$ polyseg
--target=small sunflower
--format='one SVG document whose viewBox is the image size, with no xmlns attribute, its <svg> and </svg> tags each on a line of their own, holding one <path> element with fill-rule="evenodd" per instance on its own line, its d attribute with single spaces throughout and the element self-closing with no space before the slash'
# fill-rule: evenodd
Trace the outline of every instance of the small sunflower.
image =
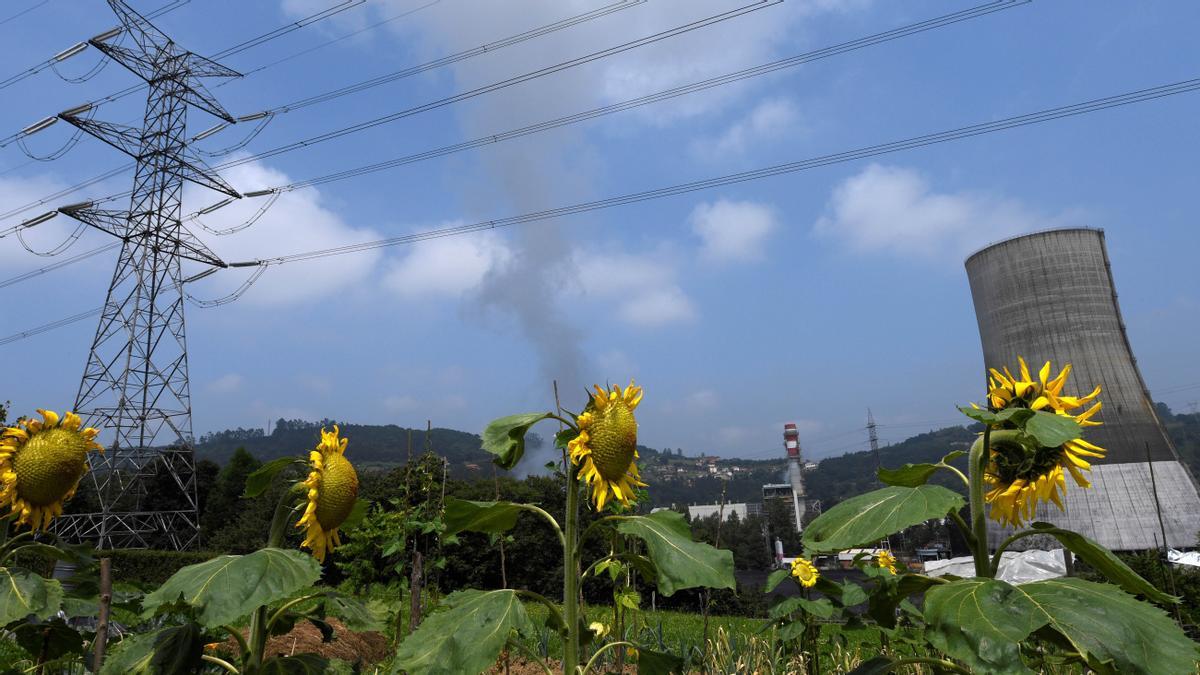
<svg viewBox="0 0 1200 675">
<path fill-rule="evenodd" d="M 888 570 L 893 574 L 897 574 L 896 559 L 888 550 L 880 550 L 875 557 L 875 563 L 879 568 Z"/>
<path fill-rule="evenodd" d="M 1050 502 L 1065 510 L 1062 498 L 1066 491 L 1065 473 L 1069 473 L 1080 487 L 1088 488 L 1092 485 L 1083 472 L 1090 471 L 1091 465 L 1086 458 L 1104 458 L 1105 450 L 1081 438 L 1076 438 L 1056 447 L 1031 448 L 1020 443 L 994 443 L 983 478 L 990 488 L 985 497 L 991 505 L 990 517 L 1003 524 L 1019 527 L 1034 514 L 1039 502 Z M 1045 363 L 1034 380 L 1023 358 L 1019 357 L 1020 377 L 1015 376 L 1005 368 L 1003 372 L 991 368 L 989 382 L 989 403 L 993 412 L 1008 408 L 1024 408 L 1049 412 L 1071 418 L 1083 428 L 1102 424 L 1092 419 L 1103 405 L 1098 401 L 1082 412 L 1073 412 L 1094 401 L 1101 391 L 1099 386 L 1086 396 L 1078 397 L 1060 394 L 1072 369 L 1068 363 L 1055 378 L 1050 379 L 1051 363 Z"/>
<path fill-rule="evenodd" d="M 0 433 L 0 507 L 10 506 L 10 515 L 17 515 L 17 525 L 27 525 L 36 530 L 48 528 L 51 521 L 63 512 L 63 504 L 73 496 L 81 479 L 88 469 L 87 452 L 91 450 L 103 451 L 103 447 L 94 440 L 99 432 L 92 428 L 82 428 L 82 421 L 73 411 L 61 416 L 52 411 L 38 409 L 44 420 L 20 420 L 17 426 L 4 428 Z"/>
<path fill-rule="evenodd" d="M 592 495 L 597 511 L 603 510 L 611 492 L 621 504 L 628 505 L 636 498 L 635 488 L 647 486 L 641 481 L 636 463 L 637 425 L 634 413 L 643 396 L 642 388 L 636 386 L 632 382 L 624 389 L 614 384 L 609 392 L 596 385 L 594 395 L 589 392 L 589 402 L 577 419 L 580 434 L 568 444 L 572 462 L 580 467 L 580 475 L 592 489 Z"/>
<path fill-rule="evenodd" d="M 317 447 L 309 453 L 311 472 L 303 483 L 307 488 L 307 505 L 303 515 L 297 523 L 297 527 L 306 528 L 306 536 L 301 546 L 311 549 L 315 558 L 323 563 L 326 552 L 341 544 L 338 529 L 351 513 L 357 498 L 359 483 L 354 466 L 343 456 L 349 439 L 339 437 L 339 429 L 335 424 L 331 433 L 321 428 L 321 440 Z"/>
<path fill-rule="evenodd" d="M 820 575 L 817 569 L 812 562 L 802 557 L 798 557 L 793 560 L 790 569 L 790 575 L 796 579 L 802 587 L 809 588 L 815 585 Z"/>
</svg>

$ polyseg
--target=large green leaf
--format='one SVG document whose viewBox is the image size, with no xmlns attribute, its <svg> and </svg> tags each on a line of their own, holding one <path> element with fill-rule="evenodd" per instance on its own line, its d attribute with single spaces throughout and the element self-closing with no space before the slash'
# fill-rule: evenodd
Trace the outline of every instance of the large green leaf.
<svg viewBox="0 0 1200 675">
<path fill-rule="evenodd" d="M 684 659 L 673 654 L 645 649 L 638 649 L 637 663 L 639 675 L 682 675 L 687 672 Z"/>
<path fill-rule="evenodd" d="M 171 627 L 158 632 L 154 645 L 154 652 L 151 658 L 149 670 L 157 675 L 190 675 L 197 672 L 203 652 L 204 642 L 201 628 L 196 623 L 188 623 L 183 625 Z"/>
<path fill-rule="evenodd" d="M 1032 417 L 1025 422 L 1024 428 L 1026 433 L 1036 438 L 1039 444 L 1046 447 L 1058 447 L 1067 442 L 1082 437 L 1082 428 L 1073 418 L 1044 411 L 1036 411 Z"/>
<path fill-rule="evenodd" d="M 963 507 L 965 502 L 962 496 L 941 486 L 921 485 L 916 487 L 891 486 L 851 498 L 836 505 L 813 520 L 803 532 L 803 541 L 806 553 L 832 552 L 872 544 L 898 531 L 933 518 L 940 518 Z"/>
<path fill-rule="evenodd" d="M 648 553 L 655 565 L 657 573 L 656 579 L 658 591 L 668 597 L 678 590 L 699 587 L 736 589 L 732 551 L 713 548 L 710 544 L 692 541 L 690 529 L 682 514 L 674 511 L 664 510 L 645 516 L 632 516 L 621 519 L 617 527 L 619 533 L 640 537 L 646 544 Z"/>
<path fill-rule="evenodd" d="M 411 675 L 462 675 L 482 672 L 493 665 L 513 630 L 529 634 L 532 626 L 516 592 L 508 589 L 489 591 L 471 590 L 459 591 L 447 596 L 443 603 L 446 609 L 433 612 L 421 624 L 417 631 L 409 635 L 400 646 L 393 662 L 392 674 L 407 673 Z"/>
<path fill-rule="evenodd" d="M 779 569 L 771 572 L 769 575 L 765 585 L 764 592 L 769 593 L 773 591 L 780 583 L 789 578 L 790 574 L 789 570 L 785 569 Z"/>
<path fill-rule="evenodd" d="M 61 585 L 57 580 L 44 578 L 26 570 L 0 567 L 0 626 L 31 615 L 44 619 L 58 612 L 62 604 L 63 592 Z"/>
<path fill-rule="evenodd" d="M 520 505 L 508 502 L 467 501 L 453 497 L 447 497 L 444 516 L 447 534 L 453 534 L 464 531 L 491 533 L 505 532 L 513 528 L 522 510 Z"/>
<path fill-rule="evenodd" d="M 1107 663 L 1119 673 L 1154 675 L 1193 674 L 1200 657 L 1200 646 L 1188 638 L 1173 620 L 1161 610 L 1148 603 L 1140 601 L 1112 585 L 1090 582 L 1075 578 L 1060 578 L 1024 584 L 1020 588 L 1048 619 L 1050 626 L 1063 635 L 1096 669 Z"/>
<path fill-rule="evenodd" d="M 328 615 L 336 617 L 351 631 L 382 631 L 384 627 L 380 618 L 366 605 L 355 598 L 331 591 L 324 600 L 323 612 Z"/>
<path fill-rule="evenodd" d="M 321 675 L 328 672 L 329 664 L 328 660 L 318 655 L 305 653 L 288 656 L 275 656 L 264 662 L 254 675 Z"/>
<path fill-rule="evenodd" d="M 57 617 L 48 622 L 21 622 L 12 627 L 11 634 L 19 645 L 32 655 L 37 655 L 45 661 L 55 660 L 73 654 L 80 654 L 84 652 L 83 638 L 77 631 L 69 626 L 61 619 Z"/>
<path fill-rule="evenodd" d="M 1142 595 L 1151 600 L 1164 604 L 1178 603 L 1179 599 L 1160 590 L 1139 575 L 1109 550 L 1083 535 L 1072 531 L 1060 529 L 1050 523 L 1034 522 L 1031 528 L 1055 537 L 1064 546 L 1086 563 L 1129 593 Z"/>
<path fill-rule="evenodd" d="M 161 634 L 171 628 L 165 628 L 154 631 L 129 635 L 118 642 L 110 642 L 101 670 L 100 675 L 147 675 L 153 672 L 151 665 L 155 650 L 155 644 Z"/>
<path fill-rule="evenodd" d="M 966 453 L 959 451 L 953 451 L 942 458 L 941 463 L 920 463 L 916 464 L 908 463 L 896 469 L 882 467 L 877 470 L 877 475 L 882 483 L 894 486 L 915 487 L 925 484 L 936 471 L 944 465 Z"/>
<path fill-rule="evenodd" d="M 246 477 L 243 496 L 249 498 L 258 497 L 269 487 L 276 475 L 294 463 L 301 463 L 300 458 L 289 456 L 275 459 L 267 462 Z"/>
<path fill-rule="evenodd" d="M 1047 623 L 1047 618 L 1039 609 L 1038 605 L 1018 588 L 998 579 L 964 579 L 933 587 L 926 593 L 924 610 L 927 638 L 940 650 L 967 663 L 974 672 L 993 673 L 1029 673 L 1022 662 L 1018 644 Z"/>
<path fill-rule="evenodd" d="M 901 602 L 915 594 L 926 592 L 932 586 L 945 583 L 945 580 L 917 574 L 906 574 L 896 579 L 894 583 L 882 584 L 869 598 L 868 615 L 882 625 L 889 628 L 896 627 L 896 611 Z"/>
<path fill-rule="evenodd" d="M 821 619 L 827 619 L 833 616 L 835 609 L 831 602 L 825 598 L 814 600 L 798 597 L 789 597 L 771 607 L 768 613 L 769 618 L 776 619 L 787 616 L 799 610 L 803 611 Z"/>
<path fill-rule="evenodd" d="M 180 599 L 197 610 L 199 622 L 207 628 L 235 622 L 248 615 L 257 607 L 288 598 L 300 590 L 313 585 L 321 577 L 321 567 L 312 557 L 295 550 L 265 548 L 244 556 L 232 555 L 219 556 L 205 562 L 182 568 L 156 590 L 145 597 L 143 604 L 146 616 L 152 616 L 160 606 L 169 605 Z"/>
<path fill-rule="evenodd" d="M 493 462 L 505 469 L 512 469 L 521 459 L 524 453 L 526 432 L 538 422 L 551 417 L 551 413 L 525 413 L 499 418 L 491 422 L 485 429 L 482 435 L 482 449 L 496 456 Z"/>
</svg>

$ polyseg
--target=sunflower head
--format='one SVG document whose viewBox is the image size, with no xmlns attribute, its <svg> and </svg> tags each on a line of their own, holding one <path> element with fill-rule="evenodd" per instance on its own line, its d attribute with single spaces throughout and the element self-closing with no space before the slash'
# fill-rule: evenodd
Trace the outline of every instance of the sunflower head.
<svg viewBox="0 0 1200 675">
<path fill-rule="evenodd" d="M 104 450 L 95 440 L 99 432 L 93 428 L 83 428 L 81 419 L 71 411 L 61 416 L 52 411 L 37 410 L 44 420 L 24 419 L 0 432 L 0 507 L 8 506 L 18 525 L 29 525 L 35 530 L 47 528 L 52 520 L 63 512 L 63 503 L 73 496 L 80 480 L 88 469 L 87 454 L 89 450 Z"/>
<path fill-rule="evenodd" d="M 634 413 L 643 396 L 642 388 L 632 382 L 625 389 L 615 384 L 608 391 L 595 384 L 595 394 L 589 392 L 589 402 L 577 419 L 580 434 L 568 444 L 572 462 L 580 467 L 580 475 L 592 489 L 592 496 L 597 510 L 603 510 L 611 492 L 621 504 L 627 505 L 636 498 L 634 488 L 646 486 L 641 481 L 637 466 L 637 424 Z"/>
<path fill-rule="evenodd" d="M 790 568 L 790 575 L 796 579 L 802 587 L 809 588 L 815 585 L 820 575 L 817 569 L 812 562 L 802 557 L 797 557 L 792 562 Z"/>
<path fill-rule="evenodd" d="M 323 563 L 326 552 L 341 544 L 338 530 L 352 511 L 357 498 L 359 483 L 354 466 L 343 456 L 349 439 L 339 437 L 339 429 L 335 424 L 331 433 L 321 428 L 321 442 L 309 454 L 310 472 L 303 485 L 306 489 L 307 506 L 296 526 L 306 529 L 306 536 L 301 545 L 311 549 L 315 558 Z"/>
<path fill-rule="evenodd" d="M 888 570 L 893 574 L 897 574 L 896 562 L 896 558 L 892 555 L 890 551 L 882 550 L 876 554 L 874 561 L 879 568 Z"/>
<path fill-rule="evenodd" d="M 1069 473 L 1080 487 L 1087 488 L 1091 485 L 1084 473 L 1092 467 L 1085 457 L 1103 458 L 1105 450 L 1081 438 L 1072 439 L 1059 446 L 1049 447 L 1038 445 L 1031 435 L 1025 434 L 1016 439 L 992 443 L 984 478 L 989 488 L 985 498 L 991 505 L 990 516 L 999 523 L 1020 527 L 1031 518 L 1039 502 L 1051 502 L 1065 510 L 1062 500 L 1066 490 L 1065 473 Z M 1007 368 L 990 370 L 988 403 L 992 411 L 1019 409 L 1045 412 L 1070 418 L 1081 427 L 1097 426 L 1101 423 L 1092 419 L 1103 405 L 1095 400 L 1102 390 L 1098 385 L 1086 396 L 1069 396 L 1062 393 L 1072 367 L 1068 363 L 1055 378 L 1050 379 L 1051 363 L 1047 361 L 1039 371 L 1037 379 L 1033 378 L 1024 359 L 1019 357 L 1020 375 L 1015 377 Z M 1011 419 L 993 428 L 1020 428 Z"/>
</svg>

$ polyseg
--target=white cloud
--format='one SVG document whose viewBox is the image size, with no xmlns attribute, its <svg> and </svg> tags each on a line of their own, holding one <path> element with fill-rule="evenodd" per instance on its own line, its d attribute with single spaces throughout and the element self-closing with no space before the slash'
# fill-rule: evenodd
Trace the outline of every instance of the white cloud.
<svg viewBox="0 0 1200 675">
<path fill-rule="evenodd" d="M 667 251 L 638 255 L 622 252 L 608 252 L 592 250 L 576 250 L 574 260 L 580 290 L 584 295 L 617 302 L 617 316 L 625 322 L 642 327 L 655 327 L 695 319 L 697 312 L 694 304 L 677 282 L 677 266 Z"/>
<path fill-rule="evenodd" d="M 722 199 L 712 203 L 702 203 L 696 206 L 689 217 L 693 231 L 702 241 L 700 254 L 703 259 L 715 262 L 752 261 L 762 258 L 767 238 L 779 227 L 774 210 L 768 205 L 747 201 L 732 201 Z"/>
<path fill-rule="evenodd" d="M 814 226 L 815 234 L 841 240 L 855 250 L 931 258 L 962 255 L 989 242 L 1021 232 L 1054 226 L 1066 218 L 1062 216 L 1052 218 L 1033 212 L 1018 201 L 983 192 L 938 193 L 933 190 L 927 178 L 915 169 L 871 164 L 856 175 L 845 180 L 835 188 L 827 206 L 827 212 Z"/>
<path fill-rule="evenodd" d="M 240 389 L 244 383 L 244 377 L 235 373 L 229 373 L 218 378 L 210 383 L 207 387 L 207 391 L 214 394 L 225 394 L 232 393 Z"/>
<path fill-rule="evenodd" d="M 419 402 L 413 397 L 409 395 L 395 395 L 383 398 L 383 406 L 387 411 L 395 413 L 411 412 L 418 408 Z"/>
<path fill-rule="evenodd" d="M 406 255 L 390 263 L 382 284 L 390 290 L 405 298 L 432 298 L 440 296 L 459 296 L 477 287 L 486 275 L 497 266 L 508 264 L 512 254 L 504 240 L 494 233 L 482 232 L 473 234 L 435 239 L 417 243 L 411 247 Z"/>
<path fill-rule="evenodd" d="M 382 235 L 370 229 L 351 226 L 326 205 L 320 192 L 312 187 L 282 194 L 254 225 L 227 236 L 215 236 L 195 222 L 186 219 L 184 225 L 226 261 L 243 261 L 335 247 L 379 239 Z M 272 266 L 239 302 L 251 305 L 277 305 L 304 302 L 329 296 L 361 284 L 371 276 L 381 256 L 380 251 L 366 251 L 352 254 Z M 292 182 L 286 174 L 256 162 L 222 171 L 225 180 L 244 193 Z M 252 217 L 271 197 L 258 197 L 240 200 L 200 218 L 206 227 L 219 231 L 239 226 Z M 204 300 L 233 292 L 250 274 L 250 270 L 224 270 L 195 285 L 190 292 Z M 189 185 L 185 190 L 186 211 L 193 211 L 221 199 L 216 193 Z"/>
<path fill-rule="evenodd" d="M 800 125 L 800 117 L 794 103 L 785 99 L 769 99 L 760 102 L 744 117 L 736 121 L 715 138 L 695 141 L 692 145 L 693 152 L 701 158 L 711 161 L 721 161 L 732 155 L 740 155 L 755 145 L 777 142 L 782 139 L 795 136 Z"/>
<path fill-rule="evenodd" d="M 691 393 L 684 399 L 685 406 L 694 412 L 703 412 L 710 411 L 716 408 L 720 401 L 719 396 L 716 391 L 709 389 L 702 389 Z"/>
</svg>

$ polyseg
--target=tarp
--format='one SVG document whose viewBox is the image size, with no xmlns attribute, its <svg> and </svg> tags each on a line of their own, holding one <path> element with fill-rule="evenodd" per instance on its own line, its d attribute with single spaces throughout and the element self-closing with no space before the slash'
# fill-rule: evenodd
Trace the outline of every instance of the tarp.
<svg viewBox="0 0 1200 675">
<path fill-rule="evenodd" d="M 1200 567 L 1200 551 L 1181 552 L 1173 549 L 1169 549 L 1167 555 L 1168 561 L 1173 564 L 1180 565 L 1184 565 Z"/>
<path fill-rule="evenodd" d="M 997 578 L 1009 583 L 1018 584 L 1066 576 L 1066 571 L 1062 548 L 1048 551 L 1039 550 L 1015 551 L 1006 551 L 1002 556 Z M 966 578 L 975 577 L 974 559 L 968 556 L 943 560 L 929 561 L 925 563 L 925 574 L 934 577 L 952 575 Z"/>
</svg>

